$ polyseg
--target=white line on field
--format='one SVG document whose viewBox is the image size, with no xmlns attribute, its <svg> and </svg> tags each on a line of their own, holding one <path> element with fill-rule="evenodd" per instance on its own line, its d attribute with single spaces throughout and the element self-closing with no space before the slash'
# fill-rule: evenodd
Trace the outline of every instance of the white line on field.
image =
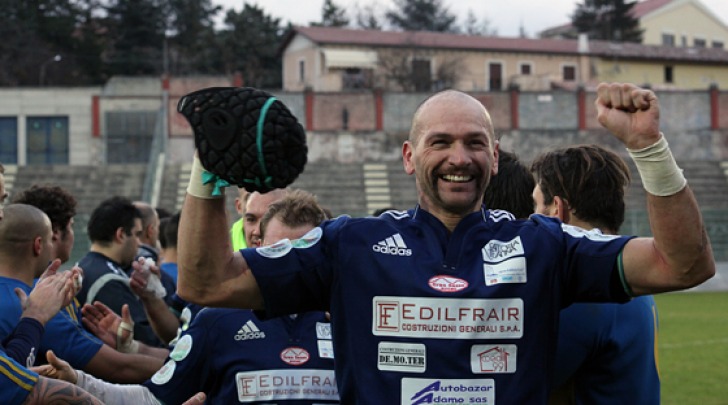
<svg viewBox="0 0 728 405">
<path fill-rule="evenodd" d="M 679 348 L 693 346 L 703 346 L 708 345 L 723 344 L 728 343 L 728 337 L 723 339 L 717 339 L 696 341 L 679 343 L 672 343 L 660 344 L 659 347 L 661 349 L 666 349 Z"/>
</svg>

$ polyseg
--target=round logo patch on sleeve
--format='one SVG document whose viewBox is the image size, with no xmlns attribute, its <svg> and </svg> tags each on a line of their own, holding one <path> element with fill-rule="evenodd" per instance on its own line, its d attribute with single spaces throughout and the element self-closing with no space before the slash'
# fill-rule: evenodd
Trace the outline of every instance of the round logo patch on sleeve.
<svg viewBox="0 0 728 405">
<path fill-rule="evenodd" d="M 279 258 L 284 256 L 292 250 L 292 245 L 290 239 L 283 239 L 273 244 L 268 246 L 260 247 L 256 249 L 257 253 L 264 257 L 269 258 Z"/>
<path fill-rule="evenodd" d="M 183 335 L 177 342 L 169 357 L 176 361 L 180 361 L 186 358 L 191 351 L 193 344 L 193 340 L 192 336 L 188 335 Z"/>
<path fill-rule="evenodd" d="M 170 360 L 152 376 L 151 380 L 154 384 L 161 385 L 165 384 L 170 381 L 175 371 L 176 367 L 176 363 L 174 360 Z"/>
</svg>

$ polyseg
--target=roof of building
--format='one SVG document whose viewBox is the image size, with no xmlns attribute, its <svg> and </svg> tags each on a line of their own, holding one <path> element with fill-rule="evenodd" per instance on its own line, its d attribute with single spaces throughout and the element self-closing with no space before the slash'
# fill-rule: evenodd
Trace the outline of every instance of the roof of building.
<svg viewBox="0 0 728 405">
<path fill-rule="evenodd" d="M 672 2 L 674 0 L 644 0 L 638 2 L 632 9 L 632 13 L 635 18 L 639 19 L 652 12 L 659 9 Z"/>
<path fill-rule="evenodd" d="M 417 31 L 413 32 L 366 30 L 328 27 L 294 27 L 283 46 L 284 48 L 297 33 L 316 43 L 323 45 L 366 47 L 422 48 L 473 51 L 541 53 L 575 55 L 580 54 L 578 40 L 556 39 L 538 39 L 511 37 L 474 36 L 446 33 Z M 612 57 L 619 57 L 627 59 L 666 60 L 707 63 L 728 63 L 728 51 L 723 49 L 674 47 L 590 40 L 586 54 L 595 56 Z M 651 1 L 670 1 L 668 0 L 647 0 Z"/>
<path fill-rule="evenodd" d="M 644 0 L 642 1 L 638 1 L 632 9 L 632 14 L 636 19 L 640 19 L 649 14 L 673 2 L 673 0 Z M 566 23 L 548 28 L 541 31 L 540 36 L 545 37 L 552 37 L 561 35 L 572 32 L 574 28 L 571 22 Z"/>
</svg>

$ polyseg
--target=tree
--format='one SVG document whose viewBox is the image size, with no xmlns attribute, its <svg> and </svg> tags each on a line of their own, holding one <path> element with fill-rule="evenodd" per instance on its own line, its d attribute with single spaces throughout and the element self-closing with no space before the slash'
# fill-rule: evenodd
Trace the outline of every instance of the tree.
<svg viewBox="0 0 728 405">
<path fill-rule="evenodd" d="M 211 0 L 169 0 L 170 11 L 167 23 L 168 29 L 169 45 L 167 70 L 174 75 L 178 75 L 200 73 L 204 74 L 217 73 L 223 70 L 221 55 L 221 44 L 216 34 L 214 24 L 214 18 L 222 8 L 218 6 L 213 6 Z"/>
<path fill-rule="evenodd" d="M 281 77 L 282 63 L 278 53 L 284 31 L 281 27 L 279 18 L 274 18 L 266 14 L 256 5 L 246 4 L 240 13 L 229 9 L 224 21 L 226 28 L 221 34 L 224 45 L 225 54 L 223 55 L 226 73 L 231 74 L 236 71 L 241 72 L 246 86 L 276 88 L 281 86 Z"/>
<path fill-rule="evenodd" d="M 476 36 L 493 36 L 497 35 L 497 30 L 491 28 L 491 23 L 487 18 L 483 18 L 480 22 L 471 8 L 469 9 L 463 26 L 463 30 L 465 34 Z"/>
<path fill-rule="evenodd" d="M 83 84 L 99 77 L 100 53 L 95 48 L 99 41 L 95 36 L 91 36 L 84 30 L 90 21 L 85 14 L 94 6 L 91 1 L 52 0 L 4 1 L 0 11 L 0 37 L 4 38 L 0 43 L 0 84 L 17 86 L 46 84 L 61 85 Z"/>
<path fill-rule="evenodd" d="M 357 2 L 354 6 L 354 13 L 357 27 L 364 29 L 375 30 L 382 30 L 383 26 L 380 22 L 382 19 L 378 12 L 380 8 L 375 2 L 371 2 L 364 5 L 360 5 Z"/>
<path fill-rule="evenodd" d="M 168 10 L 164 9 L 166 5 L 162 0 L 115 0 L 106 8 L 108 15 L 108 27 L 111 35 L 108 37 L 113 41 L 109 50 L 109 70 L 112 75 L 160 75 L 163 70 L 163 50 L 165 39 L 166 20 L 165 16 Z"/>
<path fill-rule="evenodd" d="M 334 0 L 325 0 L 322 9 L 322 21 L 311 23 L 312 26 L 337 27 L 343 27 L 348 26 L 349 20 L 346 16 L 346 11 L 332 1 Z"/>
<path fill-rule="evenodd" d="M 395 0 L 395 9 L 386 12 L 386 19 L 395 27 L 407 31 L 425 31 L 448 32 L 457 32 L 458 30 L 455 24 L 456 16 L 450 13 L 440 0 Z"/>
<path fill-rule="evenodd" d="M 636 2 L 625 2 L 625 0 L 586 0 L 582 3 L 578 3 L 575 11 L 572 15 L 572 24 L 578 33 L 586 33 L 590 39 L 596 39 L 623 42 L 641 42 L 643 31 L 639 27 L 639 21 L 631 14 Z"/>
</svg>

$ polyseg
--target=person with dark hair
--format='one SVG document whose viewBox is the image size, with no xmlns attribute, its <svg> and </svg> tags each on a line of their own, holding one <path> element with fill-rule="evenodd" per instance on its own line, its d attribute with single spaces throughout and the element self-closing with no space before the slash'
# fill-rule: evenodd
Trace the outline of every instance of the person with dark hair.
<svg viewBox="0 0 728 405">
<path fill-rule="evenodd" d="M 653 296 L 643 295 L 623 304 L 599 303 L 576 303 L 561 311 L 554 377 L 555 392 L 551 403 L 602 404 L 629 403 L 653 405 L 660 404 L 660 381 L 657 360 L 657 309 Z M 537 213 L 558 218 L 565 224 L 582 228 L 584 233 L 594 238 L 608 238 L 618 233 L 625 216 L 625 192 L 630 180 L 629 168 L 618 155 L 597 145 L 579 145 L 555 150 L 539 155 L 531 165 L 538 182 L 533 192 Z"/>
<path fill-rule="evenodd" d="M 264 320 L 259 319 L 251 310 L 214 308 L 204 308 L 196 315 L 189 328 L 183 332 L 164 367 L 148 381 L 140 386 L 127 386 L 111 385 L 76 372 L 62 361 L 51 361 L 52 370 L 43 371 L 78 385 L 110 403 L 126 403 L 138 405 L 176 404 L 198 391 L 205 392 L 212 403 L 231 403 L 240 398 L 251 404 L 297 404 L 306 405 L 339 403 L 335 377 L 330 324 L 323 312 L 310 312 Z M 294 245 L 304 249 L 307 242 L 305 235 L 326 218 L 324 211 L 312 194 L 299 190 L 286 192 L 283 198 L 272 203 L 259 221 L 263 249 L 274 255 L 280 240 L 290 240 Z"/>
<path fill-rule="evenodd" d="M 160 270 L 169 275 L 174 280 L 175 286 L 177 282 L 177 252 L 178 230 L 180 217 L 180 213 L 178 212 L 162 220 L 163 226 L 160 226 L 162 232 L 160 232 L 160 243 L 162 250 L 163 261 L 160 265 Z"/>
<path fill-rule="evenodd" d="M 596 107 L 598 121 L 629 150 L 642 176 L 654 238 L 591 237 L 552 218 L 534 214 L 527 220 L 517 220 L 485 208 L 482 203 L 487 184 L 498 171 L 498 145 L 489 113 L 480 101 L 460 91 L 446 90 L 425 100 L 414 113 L 409 139 L 401 147 L 405 172 L 415 177 L 419 205 L 400 215 L 354 218 L 344 216 L 324 222 L 297 242 L 281 241 L 269 249 L 230 250 L 226 204 L 215 185 L 200 181 L 209 174 L 199 159 L 193 165 L 180 223 L 178 294 L 196 304 L 257 309 L 272 317 L 312 310 L 331 310 L 336 373 L 342 403 L 363 405 L 398 402 L 520 404 L 544 403 L 548 400 L 560 309 L 579 301 L 625 302 L 636 296 L 696 286 L 715 275 L 715 263 L 699 207 L 659 128 L 659 103 L 654 92 L 630 84 L 602 83 L 597 87 Z"/>
<path fill-rule="evenodd" d="M 137 258 L 141 257 L 146 258 L 151 258 L 155 263 L 159 263 L 159 246 L 160 220 L 154 207 L 147 203 L 142 201 L 136 201 L 132 204 L 138 209 L 141 214 L 142 228 L 142 232 L 139 239 L 140 243 L 137 254 Z"/>
<path fill-rule="evenodd" d="M 125 269 L 132 280 L 131 286 L 134 291 L 143 301 L 146 309 L 157 311 L 159 316 L 151 316 L 148 312 L 148 317 L 152 321 L 152 326 L 165 343 L 169 341 L 159 334 L 167 328 L 153 321 L 161 321 L 171 325 L 179 324 L 176 317 L 168 314 L 167 307 L 175 305 L 173 297 L 176 292 L 176 280 L 168 274 L 159 270 L 161 264 L 160 253 L 160 220 L 155 209 L 148 203 L 141 201 L 135 201 L 134 204 L 142 215 L 142 233 L 140 239 L 140 245 L 137 252 L 136 260 L 144 259 L 144 265 L 149 266 L 151 271 L 145 271 L 135 277 L 131 267 Z M 163 290 L 158 287 L 160 283 Z M 138 279 L 139 283 L 133 281 Z M 146 294 L 151 291 L 155 293 Z"/>
<path fill-rule="evenodd" d="M 383 208 L 376 209 L 372 212 L 372 216 L 377 217 L 386 212 L 396 210 L 396 208 L 392 207 L 385 207 Z"/>
<path fill-rule="evenodd" d="M 516 154 L 508 151 L 500 150 L 498 158 L 498 171 L 497 175 L 493 176 L 484 193 L 484 205 L 490 209 L 502 209 L 511 212 L 518 219 L 527 219 L 534 211 L 534 202 L 531 194 L 535 185 L 535 181 L 532 174 L 527 166 L 520 162 Z"/>
<path fill-rule="evenodd" d="M 59 258 L 63 264 L 69 260 L 74 245 L 75 237 L 73 226 L 77 203 L 76 199 L 66 190 L 58 186 L 46 185 L 34 185 L 23 191 L 13 197 L 12 202 L 31 205 L 38 208 L 48 215 L 52 224 L 53 236 L 52 240 L 54 249 L 53 258 Z"/>
<path fill-rule="evenodd" d="M 134 261 L 138 250 L 142 233 L 142 215 L 136 206 L 127 198 L 115 196 L 101 202 L 93 211 L 89 219 L 87 229 L 91 245 L 90 252 L 79 261 L 79 265 L 84 271 L 85 277 L 84 284 L 77 298 L 81 304 L 93 304 L 95 300 L 101 302 L 117 313 L 121 313 L 123 304 L 128 304 L 134 324 L 134 334 L 135 338 L 151 346 L 160 346 L 161 342 L 154 332 L 145 313 L 143 304 L 130 288 L 130 279 L 124 269 L 133 266 L 140 267 L 139 262 Z"/>
</svg>

